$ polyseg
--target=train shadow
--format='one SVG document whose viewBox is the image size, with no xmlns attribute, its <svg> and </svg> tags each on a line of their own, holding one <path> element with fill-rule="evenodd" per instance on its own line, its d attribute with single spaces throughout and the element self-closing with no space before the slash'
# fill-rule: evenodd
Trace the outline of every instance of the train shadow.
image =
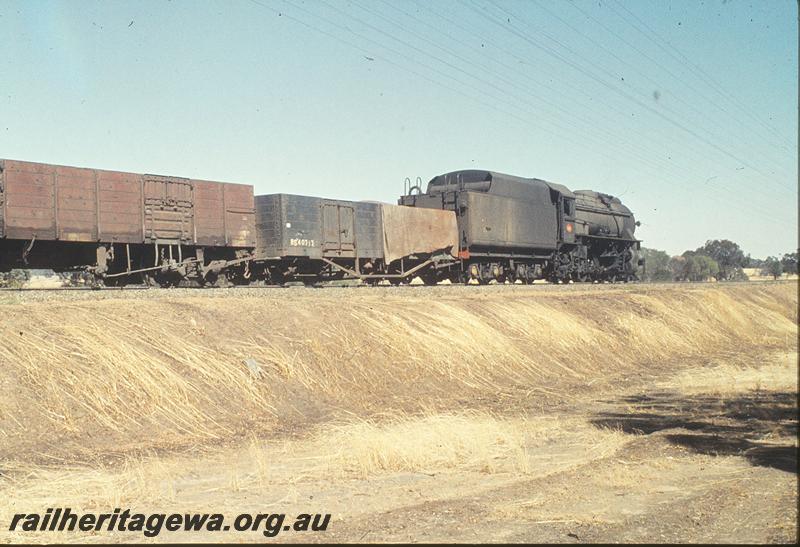
<svg viewBox="0 0 800 547">
<path fill-rule="evenodd" d="M 704 455 L 737 455 L 747 458 L 752 465 L 769 467 L 796 474 L 798 449 L 794 441 L 798 434 L 798 393 L 755 391 L 730 397 L 704 395 L 692 396 L 669 392 L 627 397 L 614 402 L 628 406 L 629 412 L 608 412 L 599 414 L 592 422 L 598 427 L 618 429 L 631 434 L 647 435 L 662 431 L 668 442 Z M 690 431 L 671 433 L 666 432 L 673 429 Z"/>
</svg>

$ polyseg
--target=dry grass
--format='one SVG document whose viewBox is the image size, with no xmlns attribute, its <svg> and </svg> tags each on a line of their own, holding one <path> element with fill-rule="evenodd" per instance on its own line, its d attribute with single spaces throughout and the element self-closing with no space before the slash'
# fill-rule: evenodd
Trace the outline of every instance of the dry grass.
<svg viewBox="0 0 800 547">
<path fill-rule="evenodd" d="M 12 513 L 41 510 L 46 507 L 70 506 L 74 511 L 106 511 L 117 506 L 145 511 L 149 508 L 185 510 L 206 507 L 218 511 L 225 506 L 210 506 L 239 493 L 257 494 L 262 503 L 284 501 L 289 490 L 302 487 L 316 493 L 324 488 L 321 484 L 350 479 L 365 479 L 398 472 L 415 472 L 433 475 L 457 472 L 541 476 L 607 456 L 631 440 L 621 432 L 597 429 L 584 420 L 551 417 L 530 419 L 504 418 L 484 413 L 471 412 L 460 414 L 428 415 L 415 417 L 399 415 L 379 421 L 354 421 L 321 428 L 308 439 L 269 442 L 252 437 L 243 447 L 162 456 L 155 454 L 128 458 L 114 465 L 38 465 L 20 462 L 6 464 L 0 482 L 0 521 L 8 522 Z"/>
<path fill-rule="evenodd" d="M 504 471 L 525 473 L 529 470 L 526 450 L 529 430 L 524 420 L 501 420 L 489 415 L 431 415 L 415 418 L 396 417 L 385 421 L 364 420 L 353 423 L 331 425 L 322 432 L 317 442 L 323 459 L 336 472 L 352 473 L 364 477 L 383 471 L 435 472 L 439 470 L 460 468 L 488 472 Z"/>
<path fill-rule="evenodd" d="M 626 440 L 622 432 L 592 429 L 583 421 L 554 418 L 516 418 L 504 419 L 489 413 L 471 413 L 426 415 L 417 417 L 397 416 L 379 421 L 367 420 L 329 426 L 319 433 L 315 442 L 317 452 L 329 475 L 352 475 L 364 478 L 383 472 L 418 472 L 430 474 L 458 469 L 486 473 L 543 474 L 550 463 L 557 461 L 560 468 L 585 458 L 600 457 L 619 448 Z M 557 442 L 559 448 L 554 454 L 553 447 Z"/>
<path fill-rule="evenodd" d="M 351 291 L 300 293 L 268 291 L 258 298 L 212 298 L 194 297 L 5 305 L 0 339 L 0 458 L 89 458 L 102 453 L 204 444 L 238 437 L 248 431 L 277 427 L 294 428 L 349 415 L 366 418 L 378 412 L 442 412 L 523 400 L 535 405 L 544 395 L 569 399 L 577 386 L 609 384 L 635 371 L 642 375 L 666 362 L 741 348 L 796 349 L 796 288 L 790 285 L 650 289 L 613 292 L 538 292 L 532 289 L 441 293 L 437 299 L 410 291 Z M 253 369 L 244 363 L 250 358 L 257 364 Z"/>
<path fill-rule="evenodd" d="M 777 355 L 768 354 L 759 362 L 753 363 L 751 358 L 745 359 L 735 353 L 710 359 L 702 372 L 680 372 L 668 380 L 657 383 L 655 388 L 665 390 L 673 390 L 687 395 L 700 394 L 728 395 L 752 391 L 798 391 L 797 351 Z"/>
</svg>

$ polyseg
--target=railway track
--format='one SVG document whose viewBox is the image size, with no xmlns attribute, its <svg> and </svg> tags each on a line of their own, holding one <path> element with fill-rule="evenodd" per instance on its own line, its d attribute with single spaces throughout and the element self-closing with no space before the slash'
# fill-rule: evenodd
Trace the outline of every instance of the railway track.
<svg viewBox="0 0 800 547">
<path fill-rule="evenodd" d="M 184 286 L 169 288 L 153 287 L 145 285 L 129 285 L 121 287 L 97 286 L 33 287 L 0 287 L 0 292 L 20 293 L 29 292 L 126 292 L 130 291 L 173 292 L 181 292 L 189 290 L 200 292 L 215 291 L 239 291 L 257 289 L 280 289 L 303 288 L 309 289 L 340 288 L 387 289 L 395 290 L 405 288 L 414 289 L 434 288 L 453 290 L 458 286 L 468 290 L 484 289 L 497 290 L 502 287 L 517 289 L 528 288 L 534 290 L 596 290 L 631 287 L 629 288 L 707 286 L 715 285 L 708 282 L 676 282 L 644 283 L 640 282 L 624 283 L 571 283 L 567 284 L 535 283 L 527 285 L 519 284 L 494 284 L 484 285 L 472 284 L 466 285 L 441 283 L 436 285 L 410 284 L 396 286 L 384 285 L 371 285 L 355 282 L 350 283 L 336 282 L 329 284 L 323 283 L 312 284 L 290 283 L 279 285 L 234 285 L 223 287 Z M 719 286 L 757 285 L 766 284 L 797 283 L 797 280 L 779 280 L 775 281 L 726 281 Z"/>
<path fill-rule="evenodd" d="M 100 287 L 78 286 L 56 287 L 0 287 L 0 292 L 61 292 L 84 291 L 103 291 L 101 292 L 111 291 L 115 292 L 137 290 L 146 290 L 150 288 L 144 285 L 140 286 L 115 287 Z"/>
</svg>

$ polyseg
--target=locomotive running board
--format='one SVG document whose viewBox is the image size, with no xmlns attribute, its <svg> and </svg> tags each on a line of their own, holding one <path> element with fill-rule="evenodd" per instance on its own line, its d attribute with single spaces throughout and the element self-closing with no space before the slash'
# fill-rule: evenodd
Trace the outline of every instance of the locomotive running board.
<svg viewBox="0 0 800 547">
<path fill-rule="evenodd" d="M 434 263 L 431 258 L 408 271 L 401 274 L 371 274 L 367 275 L 359 274 L 353 270 L 335 263 L 331 260 L 323 257 L 321 260 L 335 268 L 345 272 L 356 278 L 362 279 L 372 279 L 377 278 L 384 279 L 403 278 L 411 275 L 428 265 Z"/>
</svg>

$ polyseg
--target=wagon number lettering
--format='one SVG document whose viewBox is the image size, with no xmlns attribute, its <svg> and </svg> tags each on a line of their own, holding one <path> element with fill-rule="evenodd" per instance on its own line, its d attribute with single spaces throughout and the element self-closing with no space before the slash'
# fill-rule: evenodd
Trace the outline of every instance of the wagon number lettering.
<svg viewBox="0 0 800 547">
<path fill-rule="evenodd" d="M 315 240 L 311 239 L 290 238 L 289 242 L 290 246 L 294 246 L 313 247 L 315 246 Z"/>
</svg>

